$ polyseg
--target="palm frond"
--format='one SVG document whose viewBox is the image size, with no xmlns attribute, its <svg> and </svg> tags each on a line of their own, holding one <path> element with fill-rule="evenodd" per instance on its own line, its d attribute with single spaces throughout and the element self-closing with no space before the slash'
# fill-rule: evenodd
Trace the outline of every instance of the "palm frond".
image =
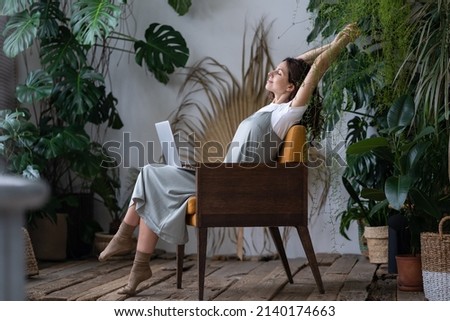
<svg viewBox="0 0 450 321">
<path fill-rule="evenodd" d="M 244 33 L 243 42 L 241 73 L 240 77 L 236 77 L 227 67 L 212 57 L 206 57 L 188 69 L 186 79 L 180 91 L 182 93 L 186 93 L 180 106 L 170 117 L 174 132 L 184 138 L 190 144 L 191 148 L 180 151 L 182 157 L 191 162 L 221 161 L 225 155 L 227 146 L 231 142 L 233 135 L 241 121 L 267 103 L 267 98 L 264 85 L 267 73 L 273 69 L 273 63 L 270 57 L 267 41 L 267 37 L 271 24 L 267 27 L 262 19 L 255 31 L 250 50 L 249 57 L 246 57 L 245 47 L 246 39 L 246 33 Z M 206 151 L 208 147 L 219 148 L 212 159 Z M 203 94 L 207 104 L 201 102 L 198 96 Z"/>
<path fill-rule="evenodd" d="M 450 51 L 448 45 L 450 41 L 449 16 L 448 17 L 449 5 L 448 1 L 438 0 L 423 3 L 411 13 L 411 22 L 416 32 L 414 35 L 414 45 L 411 49 L 411 54 L 407 59 L 413 63 L 410 73 L 411 82 L 417 81 L 415 95 L 415 103 L 417 107 L 423 106 L 424 114 L 423 116 L 437 123 L 443 111 L 448 120 L 450 113 L 449 103 L 450 97 L 449 87 L 450 81 Z"/>
</svg>

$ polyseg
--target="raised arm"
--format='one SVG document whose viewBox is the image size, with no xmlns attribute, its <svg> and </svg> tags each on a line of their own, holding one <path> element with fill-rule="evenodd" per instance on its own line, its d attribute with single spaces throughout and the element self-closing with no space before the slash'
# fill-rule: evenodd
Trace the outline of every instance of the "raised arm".
<svg viewBox="0 0 450 321">
<path fill-rule="evenodd" d="M 330 44 L 323 45 L 323 46 L 312 49 L 304 53 L 295 58 L 300 60 L 302 60 L 311 65 L 317 57 L 319 55 L 326 50 L 331 46 L 331 42 Z"/>
<path fill-rule="evenodd" d="M 317 49 L 318 50 L 324 48 L 316 57 L 313 62 L 311 68 L 293 100 L 291 106 L 296 107 L 305 106 L 308 102 L 320 80 L 331 64 L 345 47 L 359 36 L 359 31 L 356 24 L 350 24 L 345 27 L 330 44 Z M 310 58 L 314 56 L 314 52 L 307 52 L 306 59 Z M 301 54 L 298 58 L 303 59 Z"/>
</svg>

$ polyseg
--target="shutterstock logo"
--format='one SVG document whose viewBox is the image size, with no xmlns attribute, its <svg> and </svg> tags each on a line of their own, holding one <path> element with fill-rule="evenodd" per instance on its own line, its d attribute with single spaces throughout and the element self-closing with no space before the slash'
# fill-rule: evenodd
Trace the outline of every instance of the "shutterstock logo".
<svg viewBox="0 0 450 321">
<path fill-rule="evenodd" d="M 257 163 L 273 163 L 269 160 L 263 159 L 261 155 L 276 155 L 280 145 L 276 141 L 265 140 L 264 142 L 250 141 L 240 146 L 236 141 L 226 145 L 216 141 L 201 142 L 195 139 L 195 135 L 191 135 L 186 140 L 180 140 L 179 135 L 175 135 L 175 143 L 180 155 L 202 155 L 202 163 L 213 163 L 220 164 L 225 157 L 227 152 L 232 154 L 232 158 L 241 159 L 242 162 L 259 164 Z M 161 148 L 160 142 L 148 141 L 144 142 L 132 140 L 130 132 L 124 132 L 121 141 L 108 141 L 103 144 L 107 160 L 103 161 L 101 167 L 121 167 L 125 168 L 136 167 L 142 167 L 148 164 L 156 163 L 160 162 L 159 151 Z M 344 167 L 348 165 L 342 155 L 344 155 L 346 146 L 343 140 L 332 146 L 330 138 L 320 142 L 308 143 L 308 148 L 310 152 L 303 156 L 304 163 L 310 168 L 315 168 L 323 166 L 330 167 L 335 163 L 340 166 Z M 283 146 L 288 147 L 289 141 Z M 137 161 L 137 165 L 131 165 Z"/>
</svg>

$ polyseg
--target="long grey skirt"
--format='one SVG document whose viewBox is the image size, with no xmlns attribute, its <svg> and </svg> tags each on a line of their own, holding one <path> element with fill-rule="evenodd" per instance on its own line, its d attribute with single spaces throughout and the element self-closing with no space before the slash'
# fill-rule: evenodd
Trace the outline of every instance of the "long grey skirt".
<svg viewBox="0 0 450 321">
<path fill-rule="evenodd" d="M 160 164 L 150 164 L 143 167 L 137 179 L 132 196 L 130 206 L 135 204 L 137 213 L 149 228 L 158 235 L 160 239 L 172 244 L 185 244 L 188 240 L 187 228 L 185 222 L 187 199 L 196 193 L 196 181 L 194 172 L 181 169 L 171 166 Z"/>
</svg>

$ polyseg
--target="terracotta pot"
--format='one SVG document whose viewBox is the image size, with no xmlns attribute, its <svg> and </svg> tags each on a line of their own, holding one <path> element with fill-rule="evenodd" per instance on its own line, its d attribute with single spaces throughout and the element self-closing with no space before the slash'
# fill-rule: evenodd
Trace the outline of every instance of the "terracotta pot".
<svg viewBox="0 0 450 321">
<path fill-rule="evenodd" d="M 398 275 L 397 273 L 397 286 L 400 291 L 404 291 L 417 292 L 423 291 L 422 267 L 421 262 L 421 257 L 418 255 L 397 255 L 396 258 Z"/>
</svg>

